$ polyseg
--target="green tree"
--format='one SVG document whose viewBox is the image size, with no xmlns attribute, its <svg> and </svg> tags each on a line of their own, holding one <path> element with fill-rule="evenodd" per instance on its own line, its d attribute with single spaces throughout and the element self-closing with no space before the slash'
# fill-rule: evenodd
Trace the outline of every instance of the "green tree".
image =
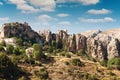
<svg viewBox="0 0 120 80">
<path fill-rule="evenodd" d="M 44 58 L 43 49 L 42 51 L 42 46 L 39 45 L 41 44 L 33 44 L 33 50 L 34 48 L 33 55 L 36 60 L 41 60 L 39 59 Z"/>
<path fill-rule="evenodd" d="M 20 46 L 24 45 L 23 44 L 23 40 L 21 38 L 17 38 L 19 39 L 16 39 L 16 44 Z"/>
<path fill-rule="evenodd" d="M 34 51 L 40 51 L 38 52 L 42 53 L 42 46 L 39 45 L 41 44 L 33 44 Z"/>
<path fill-rule="evenodd" d="M 13 78 L 17 77 L 19 73 L 19 71 L 15 65 L 14 67 L 14 65 L 11 61 L 8 56 L 3 53 L 0 53 L 0 77 L 5 78 L 7 78 L 7 80 L 16 80 L 11 78 Z"/>
<path fill-rule="evenodd" d="M 6 50 L 8 54 L 12 54 L 14 49 L 15 48 L 11 45 L 7 45 Z"/>
<path fill-rule="evenodd" d="M 13 53 L 17 55 L 19 55 L 21 53 L 19 49 L 19 47 L 15 47 L 17 48 L 14 48 Z"/>
<path fill-rule="evenodd" d="M 4 40 L 2 40 L 2 42 L 0 44 L 2 46 L 6 46 L 6 44 Z"/>
<path fill-rule="evenodd" d="M 0 45 L 0 51 L 4 51 L 4 47 Z"/>
</svg>

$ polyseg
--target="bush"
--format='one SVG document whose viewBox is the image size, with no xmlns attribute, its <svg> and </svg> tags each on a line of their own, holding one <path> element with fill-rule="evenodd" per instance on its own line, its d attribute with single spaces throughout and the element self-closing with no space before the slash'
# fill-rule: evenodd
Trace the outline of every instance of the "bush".
<svg viewBox="0 0 120 80">
<path fill-rule="evenodd" d="M 0 53 L 0 77 L 5 78 L 11 80 L 15 80 L 12 78 L 18 77 L 16 76 L 20 75 L 20 71 L 18 69 L 11 61 L 4 53 Z"/>
<path fill-rule="evenodd" d="M 6 44 L 4 40 L 2 40 L 2 42 L 0 44 L 2 46 L 6 46 Z"/>
<path fill-rule="evenodd" d="M 23 76 L 18 79 L 19 80 L 30 80 L 28 77 L 24 76 Z"/>
<path fill-rule="evenodd" d="M 116 75 L 112 72 L 110 71 L 106 73 L 111 76 L 115 76 Z"/>
<path fill-rule="evenodd" d="M 78 51 L 77 54 L 79 56 L 85 56 L 86 55 L 85 50 L 82 49 Z"/>
<path fill-rule="evenodd" d="M 64 55 L 68 58 L 71 58 L 71 55 L 68 53 L 67 53 Z"/>
<path fill-rule="evenodd" d="M 61 56 L 65 56 L 66 52 L 62 51 L 64 52 L 60 52 L 59 55 Z"/>
<path fill-rule="evenodd" d="M 48 78 L 48 72 L 44 69 L 46 68 L 42 68 L 38 71 L 34 71 L 34 74 L 38 77 L 43 80 Z"/>
<path fill-rule="evenodd" d="M 36 60 L 41 60 L 39 59 L 43 58 L 44 54 L 39 52 L 40 51 L 35 51 L 34 50 L 33 55 Z"/>
<path fill-rule="evenodd" d="M 81 80 L 99 80 L 93 75 L 91 75 L 85 72 L 80 75 L 84 78 Z"/>
<path fill-rule="evenodd" d="M 0 45 L 0 51 L 4 51 L 4 47 Z"/>
<path fill-rule="evenodd" d="M 96 62 L 96 59 L 91 57 L 92 56 L 88 56 L 88 60 L 95 62 Z"/>
<path fill-rule="evenodd" d="M 72 59 L 72 64 L 75 66 L 82 66 L 84 64 L 79 60 L 81 59 L 74 58 L 76 59 Z"/>
<path fill-rule="evenodd" d="M 118 57 L 114 58 L 113 58 L 109 60 L 108 61 L 108 62 L 107 66 L 110 70 L 111 68 L 120 69 L 120 58 Z"/>
<path fill-rule="evenodd" d="M 21 54 L 20 49 L 19 51 L 19 47 L 15 47 L 17 48 L 14 48 L 13 53 L 14 54 L 18 55 Z"/>
<path fill-rule="evenodd" d="M 23 44 L 23 40 L 20 38 L 16 38 L 16 44 L 20 46 L 24 45 Z"/>
<path fill-rule="evenodd" d="M 41 44 L 33 44 L 33 46 L 32 46 L 34 49 L 34 51 L 40 51 L 38 52 L 42 53 L 42 46 L 39 45 Z"/>
<path fill-rule="evenodd" d="M 107 67 L 107 60 L 103 60 L 99 62 L 100 64 L 101 65 L 105 67 Z"/>
<path fill-rule="evenodd" d="M 8 55 L 9 54 L 13 54 L 14 47 L 11 45 L 7 45 L 6 50 Z"/>
</svg>

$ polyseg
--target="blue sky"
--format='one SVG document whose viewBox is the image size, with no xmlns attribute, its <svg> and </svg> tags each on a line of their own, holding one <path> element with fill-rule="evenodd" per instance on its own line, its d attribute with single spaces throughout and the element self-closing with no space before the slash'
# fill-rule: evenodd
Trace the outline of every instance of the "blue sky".
<svg viewBox="0 0 120 80">
<path fill-rule="evenodd" d="M 119 28 L 120 26 L 120 16 L 119 18 L 120 10 L 120 0 L 0 0 L 0 26 L 2 26 L 2 24 L 9 22 L 28 22 L 32 29 L 36 30 L 40 30 L 49 29 L 54 32 L 61 29 L 67 29 L 69 33 L 78 33 L 89 30 L 93 30 L 97 29 L 104 30 L 115 28 Z"/>
</svg>

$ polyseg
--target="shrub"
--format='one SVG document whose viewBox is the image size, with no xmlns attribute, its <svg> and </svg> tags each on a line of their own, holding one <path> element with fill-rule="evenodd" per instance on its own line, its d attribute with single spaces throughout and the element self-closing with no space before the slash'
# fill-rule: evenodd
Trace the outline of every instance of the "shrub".
<svg viewBox="0 0 120 80">
<path fill-rule="evenodd" d="M 81 59 L 76 58 L 74 59 L 72 59 L 72 64 L 75 66 L 82 66 L 84 64 L 79 60 Z"/>
<path fill-rule="evenodd" d="M 88 56 L 88 60 L 95 62 L 96 62 L 96 59 L 91 57 L 92 56 Z"/>
<path fill-rule="evenodd" d="M 6 78 L 10 80 L 15 80 L 12 78 L 18 77 L 16 76 L 20 75 L 20 71 L 18 69 L 11 61 L 4 53 L 0 53 L 0 76 L 4 78 Z"/>
<path fill-rule="evenodd" d="M 106 73 L 111 76 L 115 76 L 116 75 L 112 72 L 110 71 Z"/>
<path fill-rule="evenodd" d="M 68 58 L 71 58 L 71 55 L 68 53 L 67 53 L 64 55 Z"/>
<path fill-rule="evenodd" d="M 4 51 L 4 47 L 0 45 L 0 51 Z"/>
<path fill-rule="evenodd" d="M 42 46 L 39 45 L 41 44 L 33 44 L 33 46 L 31 47 L 33 47 L 35 51 L 39 51 L 41 54 L 42 50 Z"/>
<path fill-rule="evenodd" d="M 111 68 L 120 69 L 120 58 L 118 57 L 114 58 L 113 58 L 109 60 L 108 61 L 108 62 L 107 66 L 110 70 Z"/>
<path fill-rule="evenodd" d="M 34 74 L 38 77 L 43 80 L 48 78 L 48 76 L 49 78 L 48 73 L 45 69 L 46 68 L 42 68 L 38 71 L 34 71 Z"/>
<path fill-rule="evenodd" d="M 99 62 L 101 65 L 107 67 L 107 60 L 103 60 Z"/>
<path fill-rule="evenodd" d="M 19 80 L 30 80 L 28 77 L 24 76 L 23 76 L 18 79 Z"/>
<path fill-rule="evenodd" d="M 61 56 L 65 56 L 66 52 L 62 51 L 64 52 L 60 52 L 59 55 Z"/>
<path fill-rule="evenodd" d="M 2 40 L 2 42 L 0 44 L 2 46 L 6 46 L 6 44 L 4 40 Z"/>
<path fill-rule="evenodd" d="M 96 75 L 91 75 L 86 72 L 85 72 L 80 75 L 84 78 L 81 80 L 99 80 L 94 76 Z"/>
<path fill-rule="evenodd" d="M 33 55 L 36 60 L 39 60 L 44 56 L 42 52 L 41 54 L 39 51 L 35 51 L 34 50 Z"/>
<path fill-rule="evenodd" d="M 16 38 L 16 44 L 20 46 L 24 45 L 23 44 L 23 40 L 20 38 Z"/>
<path fill-rule="evenodd" d="M 67 65 L 71 64 L 69 62 L 65 62 L 66 66 Z"/>
<path fill-rule="evenodd" d="M 13 54 L 19 55 L 21 53 L 19 49 L 19 47 L 16 47 L 15 49 L 14 47 Z"/>
<path fill-rule="evenodd" d="M 78 51 L 77 54 L 79 56 L 85 56 L 86 55 L 85 50 L 82 49 Z"/>
<path fill-rule="evenodd" d="M 14 47 L 11 45 L 7 45 L 6 50 L 8 55 L 9 54 L 13 54 Z"/>
</svg>

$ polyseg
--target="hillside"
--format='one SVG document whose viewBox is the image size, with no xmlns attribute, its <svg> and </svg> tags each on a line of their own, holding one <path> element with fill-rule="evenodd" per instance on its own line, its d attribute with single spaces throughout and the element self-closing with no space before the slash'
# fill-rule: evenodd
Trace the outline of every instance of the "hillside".
<svg viewBox="0 0 120 80">
<path fill-rule="evenodd" d="M 56 33 L 52 33 L 51 31 L 42 32 L 42 31 L 35 32 L 37 31 L 32 30 L 28 23 L 21 23 L 16 22 L 12 23 L 5 23 L 2 27 L 0 34 L 0 80 L 6 79 L 7 80 L 119 80 L 120 78 L 120 35 L 119 31 L 120 29 L 116 29 L 104 31 L 97 30 L 91 31 L 87 31 L 82 33 L 76 34 L 68 34 L 66 30 L 60 30 Z M 15 74 L 11 73 L 15 71 Z M 13 69 L 12 66 L 16 68 Z"/>
</svg>

